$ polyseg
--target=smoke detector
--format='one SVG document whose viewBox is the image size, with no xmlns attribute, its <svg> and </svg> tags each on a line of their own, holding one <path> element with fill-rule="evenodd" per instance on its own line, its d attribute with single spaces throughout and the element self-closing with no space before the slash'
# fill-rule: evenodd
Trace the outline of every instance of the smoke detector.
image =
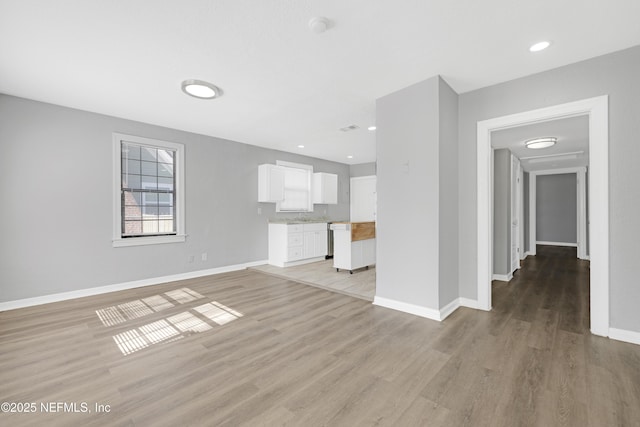
<svg viewBox="0 0 640 427">
<path fill-rule="evenodd" d="M 330 22 L 327 18 L 323 17 L 313 17 L 309 22 L 309 27 L 313 32 L 318 34 L 321 33 L 325 32 L 330 26 Z"/>
</svg>

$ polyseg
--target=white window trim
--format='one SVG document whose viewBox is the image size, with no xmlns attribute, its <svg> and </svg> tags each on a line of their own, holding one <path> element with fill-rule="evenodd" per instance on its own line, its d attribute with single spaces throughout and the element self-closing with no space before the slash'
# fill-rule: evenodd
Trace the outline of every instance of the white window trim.
<svg viewBox="0 0 640 427">
<path fill-rule="evenodd" d="M 158 244 L 175 243 L 185 242 L 186 238 L 185 229 L 185 192 L 184 177 L 185 149 L 183 144 L 147 138 L 117 133 L 113 133 L 113 214 L 113 236 L 112 243 L 113 247 L 125 247 Z M 175 210 L 177 234 L 164 236 L 147 236 L 122 238 L 121 211 L 121 141 L 133 142 L 137 144 L 170 149 L 176 151 L 175 168 L 174 174 L 176 190 Z"/>
</svg>

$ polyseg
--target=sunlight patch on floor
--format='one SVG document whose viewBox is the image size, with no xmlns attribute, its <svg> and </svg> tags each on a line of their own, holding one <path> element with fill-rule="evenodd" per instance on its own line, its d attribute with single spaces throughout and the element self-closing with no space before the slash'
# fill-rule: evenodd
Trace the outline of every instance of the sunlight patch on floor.
<svg viewBox="0 0 640 427">
<path fill-rule="evenodd" d="M 148 297 L 97 310 L 96 314 L 105 327 L 113 326 L 130 320 L 139 318 L 174 307 L 176 306 L 161 294 Z M 169 291 L 164 294 L 165 296 L 179 304 L 182 304 L 200 299 L 206 298 L 197 292 L 185 287 L 180 289 Z"/>
<path fill-rule="evenodd" d="M 216 301 L 211 301 L 186 311 L 180 312 L 112 336 L 113 340 L 123 355 L 128 355 L 149 347 L 155 344 L 173 342 L 195 333 L 207 332 L 242 317 L 242 313 Z M 96 314 L 105 327 L 110 327 L 122 324 L 155 313 L 177 306 L 159 294 L 152 296 L 97 310 Z M 183 288 L 166 292 L 165 296 L 180 304 L 205 298 L 204 296 L 188 288 Z"/>
</svg>

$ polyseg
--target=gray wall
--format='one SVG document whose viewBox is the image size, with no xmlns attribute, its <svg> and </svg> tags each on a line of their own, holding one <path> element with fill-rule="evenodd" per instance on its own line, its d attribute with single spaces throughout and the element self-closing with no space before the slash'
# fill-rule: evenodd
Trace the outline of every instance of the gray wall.
<svg viewBox="0 0 640 427">
<path fill-rule="evenodd" d="M 510 272 L 511 226 L 511 152 L 507 149 L 494 150 L 494 183 L 493 198 L 494 202 L 493 213 L 493 274 L 508 275 Z"/>
<path fill-rule="evenodd" d="M 537 241 L 577 244 L 577 190 L 576 173 L 571 174 L 539 175 L 536 179 L 536 233 Z"/>
<path fill-rule="evenodd" d="M 376 296 L 436 309 L 439 305 L 438 289 L 439 271 L 439 211 L 438 207 L 439 171 L 439 104 L 438 100 L 439 78 L 435 77 L 380 98 L 376 101 L 377 199 L 377 231 Z"/>
<path fill-rule="evenodd" d="M 377 180 L 378 202 L 377 231 L 377 283 L 376 296 L 432 309 L 439 309 L 457 297 L 458 240 L 457 209 L 457 96 L 440 77 L 434 77 L 391 94 L 377 100 Z"/>
<path fill-rule="evenodd" d="M 611 327 L 640 332 L 640 313 L 637 309 L 640 293 L 635 269 L 637 242 L 640 237 L 640 223 L 637 219 L 637 212 L 640 207 L 640 169 L 636 166 L 640 155 L 640 101 L 640 85 L 637 80 L 640 73 L 640 46 L 460 95 L 459 100 L 459 188 L 460 260 L 460 296 L 473 299 L 477 299 L 476 134 L 478 121 L 603 95 L 609 95 L 609 153 L 610 177 L 609 187 L 610 227 L 610 299 Z"/>
<path fill-rule="evenodd" d="M 350 176 L 353 177 L 372 176 L 376 175 L 376 165 L 375 161 L 370 163 L 366 163 L 353 165 L 350 165 Z"/>
<path fill-rule="evenodd" d="M 458 230 L 457 215 L 458 205 L 457 195 L 458 179 L 457 161 L 458 157 L 458 96 L 443 79 L 439 78 L 439 182 L 439 264 L 439 308 L 443 307 L 458 297 Z"/>
<path fill-rule="evenodd" d="M 8 301 L 261 260 L 268 258 L 267 230 L 269 217 L 276 217 L 274 204 L 257 203 L 257 165 L 282 160 L 312 164 L 315 170 L 339 174 L 339 205 L 316 205 L 315 214 L 337 220 L 349 218 L 349 166 L 224 140 L 8 96 L 0 94 L 0 140 L 3 154 L 0 158 L 0 193 L 3 205 L 0 232 L 3 237 L 0 264 L 1 302 Z M 186 223 L 187 241 L 183 243 L 116 248 L 112 248 L 112 131 L 122 133 L 184 143 L 186 152 Z M 201 252 L 208 252 L 208 262 L 201 261 Z M 195 256 L 195 262 L 188 263 L 189 256 Z"/>
</svg>

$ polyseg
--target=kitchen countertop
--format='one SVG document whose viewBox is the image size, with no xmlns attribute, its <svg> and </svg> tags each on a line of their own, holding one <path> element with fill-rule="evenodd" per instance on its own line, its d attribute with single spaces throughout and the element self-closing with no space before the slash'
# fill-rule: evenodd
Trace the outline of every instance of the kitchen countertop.
<svg viewBox="0 0 640 427">
<path fill-rule="evenodd" d="M 268 223 L 275 224 L 296 224 L 317 223 L 322 223 L 335 222 L 327 218 L 283 218 L 281 219 L 270 219 Z"/>
</svg>

